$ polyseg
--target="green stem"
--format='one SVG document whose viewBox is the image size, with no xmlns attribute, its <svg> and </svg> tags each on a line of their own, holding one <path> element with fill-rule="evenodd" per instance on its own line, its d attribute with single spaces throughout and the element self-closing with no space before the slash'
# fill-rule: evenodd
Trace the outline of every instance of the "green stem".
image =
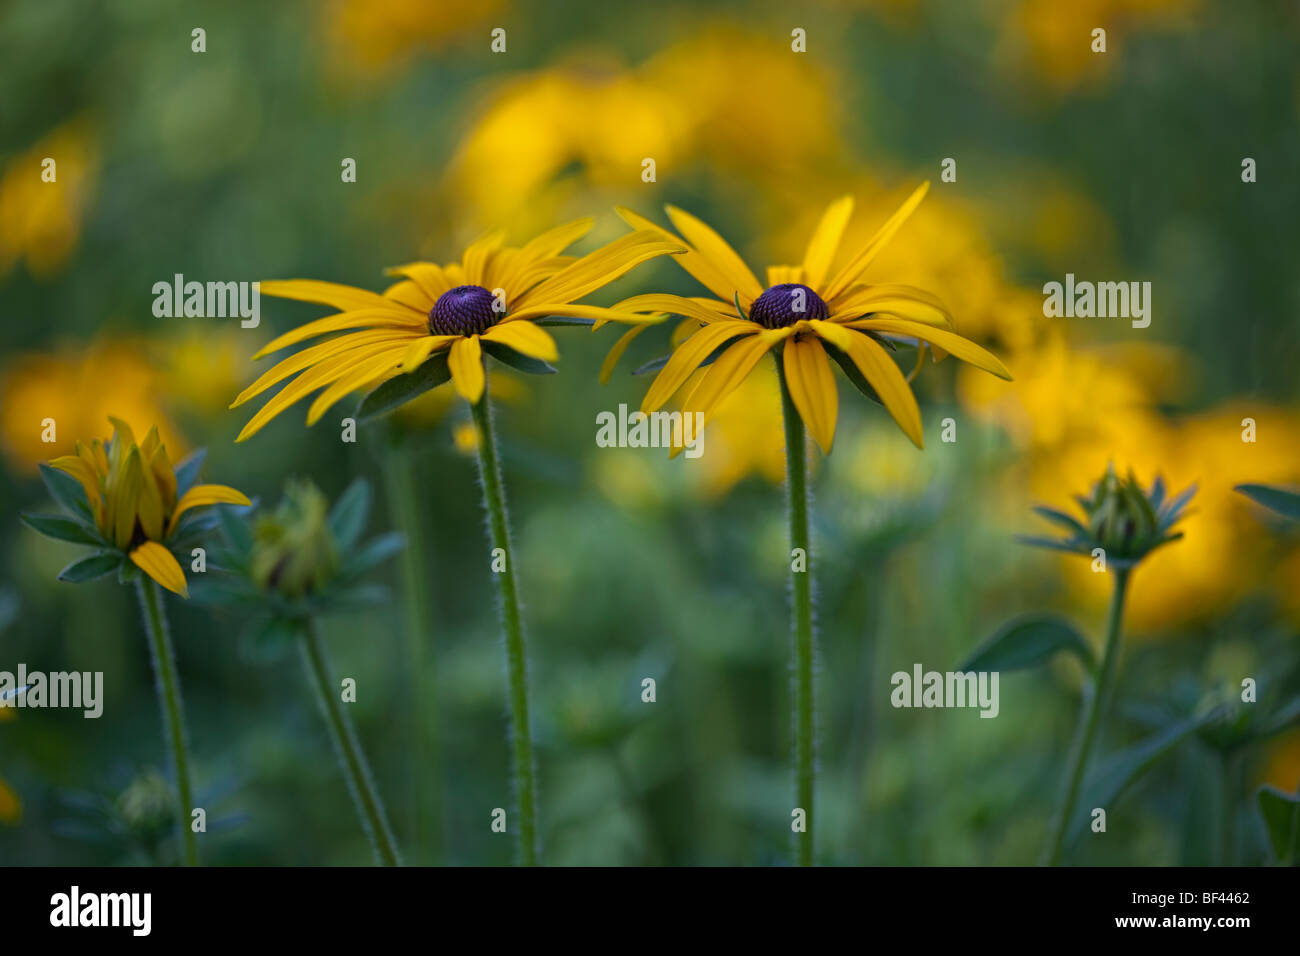
<svg viewBox="0 0 1300 956">
<path fill-rule="evenodd" d="M 792 553 L 793 635 L 795 672 L 794 689 L 794 757 L 796 785 L 796 805 L 805 811 L 805 832 L 793 834 L 799 866 L 812 866 L 814 854 L 815 728 L 814 685 L 814 639 L 812 617 L 812 570 L 809 528 L 809 501 L 806 446 L 804 425 L 790 394 L 783 369 L 777 359 L 781 388 L 786 450 L 789 530 Z M 804 556 L 803 571 L 794 570 L 794 549 L 800 549 Z"/>
<path fill-rule="evenodd" d="M 1065 840 L 1073 815 L 1097 730 L 1111 690 L 1117 663 L 1125 598 L 1130 571 L 1123 569 L 1114 572 L 1114 583 L 1108 616 L 1106 639 L 1102 660 L 1090 690 L 1085 691 L 1084 716 L 1072 747 L 1061 803 L 1053 822 L 1051 838 L 1044 851 L 1043 862 L 1054 867 L 1060 862 Z"/>
<path fill-rule="evenodd" d="M 334 746 L 363 826 L 371 840 L 378 860 L 385 866 L 398 866 L 402 862 L 386 818 L 382 802 L 374 785 L 351 723 L 343 709 L 337 686 L 332 678 L 325 648 L 314 620 L 304 621 L 302 646 L 304 659 L 316 689 L 319 702 L 327 723 Z"/>
<path fill-rule="evenodd" d="M 511 724 L 510 730 L 514 768 L 514 781 L 519 823 L 517 853 L 519 862 L 528 866 L 537 865 L 535 773 L 530 724 L 527 679 L 527 661 L 510 540 L 507 510 L 489 399 L 485 388 L 483 397 L 471 407 L 478 434 L 478 460 L 493 549 L 503 561 L 503 570 L 494 574 L 498 584 L 505 641 Z"/>
<path fill-rule="evenodd" d="M 441 801 L 436 705 L 436 674 L 429 673 L 434 634 L 430 596 L 431 584 L 427 558 L 429 553 L 425 512 L 416 490 L 415 470 L 411 447 L 400 435 L 389 450 L 385 471 L 392 522 L 404 529 L 408 543 L 401 553 L 401 573 L 405 612 L 405 676 L 410 688 L 412 757 L 411 828 L 414 846 L 427 850 L 434 861 L 438 860 L 442 835 L 440 825 L 430 834 L 429 819 L 440 820 Z"/>
<path fill-rule="evenodd" d="M 177 800 L 176 813 L 184 866 L 198 866 L 197 837 L 191 825 L 193 796 L 183 710 L 173 648 L 158 587 L 152 580 L 141 576 L 137 587 L 144 616 L 166 738 L 171 750 L 177 786 L 176 794 Z"/>
</svg>

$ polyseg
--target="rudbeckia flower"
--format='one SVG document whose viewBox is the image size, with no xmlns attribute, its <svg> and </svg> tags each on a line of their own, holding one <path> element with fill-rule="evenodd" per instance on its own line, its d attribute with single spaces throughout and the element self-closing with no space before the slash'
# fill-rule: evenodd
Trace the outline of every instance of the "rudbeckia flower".
<svg viewBox="0 0 1300 956">
<path fill-rule="evenodd" d="M 518 248 L 503 246 L 503 233 L 494 233 L 468 246 L 461 262 L 442 265 L 420 261 L 388 270 L 401 279 L 381 294 L 340 284 L 308 280 L 262 281 L 262 293 L 332 306 L 342 311 L 294 329 L 270 342 L 255 357 L 334 332 L 346 333 L 299 351 L 274 366 L 235 399 L 232 408 L 297 375 L 247 423 L 236 440 L 244 441 L 291 404 L 313 392 L 320 392 L 308 409 L 307 424 L 314 424 L 329 408 L 348 394 L 420 369 L 429 360 L 445 364 L 445 374 L 426 375 L 422 391 L 451 377 L 458 392 L 473 405 L 481 399 L 485 386 L 483 352 L 527 371 L 552 371 L 546 364 L 559 357 L 555 342 L 542 325 L 592 324 L 597 320 L 644 324 L 654 318 L 622 310 L 573 303 L 651 258 L 683 249 L 677 240 L 654 231 L 641 231 L 619 238 L 579 259 L 561 253 L 589 231 L 594 220 L 587 218 L 554 228 Z M 404 390 L 403 401 L 419 391 Z"/>
<path fill-rule="evenodd" d="M 59 575 L 62 580 L 79 582 L 99 577 L 121 567 L 125 558 L 166 589 L 186 597 L 188 592 L 184 572 L 170 548 L 194 528 L 185 518 L 197 508 L 219 504 L 250 505 L 249 499 L 234 488 L 213 484 L 193 485 L 202 456 L 193 456 L 178 469 L 174 468 L 154 426 L 139 445 L 128 423 L 110 416 L 115 431 L 109 442 L 76 443 L 76 454 L 53 459 L 41 472 L 53 497 L 71 516 L 22 515 L 24 522 L 46 536 L 97 546 L 100 552 L 72 564 Z"/>
<path fill-rule="evenodd" d="M 819 221 L 800 266 L 769 266 L 764 286 L 730 245 L 708 225 L 681 209 L 667 206 L 667 213 L 682 239 L 628 209 L 617 210 L 624 220 L 640 231 L 653 231 L 688 248 L 676 260 L 717 298 L 654 294 L 637 296 L 614 305 L 620 311 L 663 312 L 684 317 L 689 335 L 677 345 L 650 387 L 640 408 L 648 414 L 662 407 L 699 367 L 712 365 L 684 400 L 683 411 L 709 414 L 742 382 L 765 353 L 777 351 L 791 398 L 805 426 L 826 453 L 832 446 L 839 402 L 829 359 L 834 359 L 858 388 L 883 404 L 903 431 L 919 448 L 923 443 L 920 412 L 906 378 L 887 352 L 894 340 L 914 341 L 918 348 L 918 368 L 927 346 L 937 359 L 949 354 L 1007 380 L 1012 376 L 993 354 L 955 333 L 950 313 L 933 294 L 907 285 L 865 283 L 864 272 L 923 199 L 930 184 L 922 184 L 865 245 L 834 270 L 841 237 L 853 212 L 853 198 L 847 196 L 833 202 Z M 640 329 L 627 332 L 611 351 L 604 375 Z"/>
</svg>

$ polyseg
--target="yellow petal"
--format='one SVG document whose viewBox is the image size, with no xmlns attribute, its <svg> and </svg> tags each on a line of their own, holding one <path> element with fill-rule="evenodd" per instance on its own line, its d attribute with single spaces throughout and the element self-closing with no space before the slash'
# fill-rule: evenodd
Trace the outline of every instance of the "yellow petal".
<svg viewBox="0 0 1300 956">
<path fill-rule="evenodd" d="M 453 337 L 441 337 L 425 336 L 412 341 L 403 355 L 400 364 L 402 373 L 408 373 L 415 370 L 426 360 L 433 350 L 439 339 Z"/>
<path fill-rule="evenodd" d="M 572 302 L 608 284 L 647 260 L 665 254 L 678 252 L 684 248 L 679 241 L 667 241 L 654 232 L 641 231 L 618 238 L 577 260 L 518 297 L 514 305 L 515 310 L 526 309 L 530 304 L 548 302 Z"/>
<path fill-rule="evenodd" d="M 553 315 L 573 318 L 592 319 L 601 324 L 611 321 L 627 324 L 656 324 L 664 320 L 664 316 L 636 313 L 615 308 L 553 302 L 543 302 L 508 314 L 499 324 L 507 325 L 519 320 L 535 319 Z"/>
<path fill-rule="evenodd" d="M 873 318 L 846 323 L 851 328 L 904 335 L 932 344 L 964 361 L 1005 380 L 1012 380 L 1011 374 L 997 357 L 987 350 L 954 332 L 907 320 L 888 318 Z"/>
<path fill-rule="evenodd" d="M 142 461 L 141 474 L 141 484 L 137 508 L 139 520 L 144 534 L 151 539 L 160 539 L 163 535 L 163 520 L 164 516 L 162 496 L 150 464 Z"/>
<path fill-rule="evenodd" d="M 708 356 L 729 340 L 737 337 L 756 334 L 763 330 L 758 324 L 737 319 L 733 321 L 713 323 L 702 327 L 675 350 L 648 390 L 640 409 L 648 414 L 660 408 Z"/>
<path fill-rule="evenodd" d="M 390 274 L 404 276 L 412 281 L 423 291 L 429 302 L 429 308 L 444 293 L 454 286 L 442 268 L 436 264 L 424 262 L 415 262 L 385 270 Z"/>
<path fill-rule="evenodd" d="M 706 324 L 722 320 L 734 320 L 738 318 L 733 304 L 718 303 L 722 309 L 712 307 L 699 300 L 671 294 L 642 294 L 623 300 L 611 307 L 615 309 L 636 312 L 664 312 L 694 319 Z"/>
<path fill-rule="evenodd" d="M 871 313 L 885 313 L 935 326 L 952 329 L 953 324 L 951 315 L 940 299 L 924 290 L 899 284 L 854 287 L 829 304 L 831 312 L 830 321 L 850 321 L 864 317 Z"/>
<path fill-rule="evenodd" d="M 93 507 L 99 496 L 98 478 L 83 458 L 77 455 L 68 455 L 53 459 L 48 463 L 51 467 L 61 470 L 71 475 L 79 481 L 85 491 L 88 501 Z"/>
<path fill-rule="evenodd" d="M 756 335 L 741 340 L 728 347 L 704 375 L 683 404 L 683 410 L 688 413 L 701 412 L 707 417 L 729 394 L 743 382 L 761 358 L 779 342 L 790 337 L 791 329 L 765 330 Z"/>
<path fill-rule="evenodd" d="M 813 438 L 826 454 L 830 452 L 836 425 L 838 406 L 838 393 L 828 357 L 820 342 L 811 338 L 792 338 L 785 344 L 783 365 L 788 389 L 795 406 Z"/>
<path fill-rule="evenodd" d="M 312 280 L 269 280 L 260 282 L 259 291 L 264 294 L 295 300 L 327 305 L 346 311 L 351 311 L 381 307 L 387 304 L 383 297 L 368 290 L 335 283 Z"/>
<path fill-rule="evenodd" d="M 592 216 L 580 219 L 558 226 L 539 235 L 522 246 L 510 266 L 501 274 L 501 282 L 510 294 L 517 295 L 525 290 L 514 288 L 526 271 L 540 261 L 552 259 L 588 233 L 594 224 Z"/>
<path fill-rule="evenodd" d="M 731 288 L 723 298 L 730 299 L 735 292 L 739 292 L 742 299 L 751 300 L 762 294 L 763 290 L 757 279 L 743 260 L 720 235 L 703 221 L 676 207 L 669 205 L 665 211 L 681 235 L 725 277 Z"/>
<path fill-rule="evenodd" d="M 736 290 L 721 271 L 699 252 L 670 232 L 636 213 L 624 207 L 616 207 L 617 214 L 634 229 L 652 231 L 668 240 L 678 242 L 685 251 L 674 256 L 674 261 L 698 281 L 721 299 L 730 300 Z M 741 297 L 748 302 L 749 297 Z"/>
<path fill-rule="evenodd" d="M 495 342 L 506 346 L 526 356 L 549 362 L 558 361 L 558 349 L 552 336 L 542 328 L 526 320 L 517 320 L 494 326 L 482 335 L 483 340 Z"/>
<path fill-rule="evenodd" d="M 422 330 L 427 328 L 427 317 L 407 307 L 390 300 L 382 300 L 386 304 L 381 308 L 376 308 L 340 313 L 310 322 L 289 331 L 274 339 L 255 353 L 253 358 L 257 359 L 293 344 L 331 332 L 360 328 Z"/>
<path fill-rule="evenodd" d="M 417 283 L 409 279 L 404 279 L 385 289 L 382 294 L 385 299 L 397 303 L 426 316 L 431 310 L 436 300 L 430 298 L 429 294 Z"/>
<path fill-rule="evenodd" d="M 138 448 L 132 445 L 127 453 L 112 490 L 114 523 L 113 524 L 113 539 L 118 548 L 125 548 L 131 541 L 137 516 L 137 509 L 142 483 L 142 469 Z"/>
<path fill-rule="evenodd" d="M 839 271 L 826 289 L 822 297 L 826 299 L 832 298 L 853 284 L 915 210 L 927 193 L 930 184 L 927 180 L 919 186 L 903 204 L 857 254 Z"/>
<path fill-rule="evenodd" d="M 165 446 L 160 445 L 154 453 L 148 464 L 149 470 L 152 474 L 160 493 L 164 514 L 169 513 L 175 505 L 178 487 L 174 468 L 166 452 Z"/>
<path fill-rule="evenodd" d="M 885 407 L 903 431 L 918 448 L 924 447 L 920 412 L 914 396 L 901 371 L 881 346 L 870 337 L 834 323 L 813 320 L 810 324 L 817 334 L 846 353 L 879 396 Z"/>
<path fill-rule="evenodd" d="M 697 319 L 686 318 L 676 326 L 670 336 L 670 344 L 671 348 L 675 349 L 681 345 L 689 336 L 699 329 L 702 325 Z"/>
<path fill-rule="evenodd" d="M 114 416 L 108 416 L 108 419 L 114 427 L 115 433 L 115 437 L 123 449 L 136 445 L 135 437 L 130 425 L 123 420 Z"/>
<path fill-rule="evenodd" d="M 183 597 L 188 597 L 187 583 L 182 569 L 174 556 L 167 548 L 155 541 L 146 541 L 129 553 L 131 561 L 153 580 L 163 587 Z"/>
<path fill-rule="evenodd" d="M 810 240 L 804 259 L 803 267 L 806 284 L 815 289 L 823 285 L 838 248 L 843 233 L 852 214 L 854 203 L 853 196 L 845 196 L 831 203 L 823 215 Z"/>
<path fill-rule="evenodd" d="M 449 366 L 456 390 L 471 404 L 476 404 L 482 396 L 485 386 L 485 378 L 480 345 L 477 335 L 462 338 L 452 343 L 449 355 Z"/>
<path fill-rule="evenodd" d="M 335 404 L 351 393 L 391 377 L 397 371 L 407 349 L 399 346 L 374 356 L 355 366 L 335 381 L 315 398 L 308 410 L 306 422 L 309 427 L 313 425 Z"/>
<path fill-rule="evenodd" d="M 274 417 L 294 403 L 317 389 L 325 387 L 344 375 L 358 362 L 397 347 L 402 348 L 402 342 L 382 341 L 346 351 L 331 357 L 308 369 L 283 388 L 262 407 L 244 427 L 236 438 L 236 442 L 241 442 L 252 436 Z"/>
<path fill-rule="evenodd" d="M 599 380 L 602 385 L 607 384 L 617 363 L 621 358 L 632 341 L 649 326 L 645 325 L 638 325 L 630 328 L 616 341 L 607 354 L 602 364 L 599 375 Z"/>
<path fill-rule="evenodd" d="M 244 494 L 228 486 L 213 484 L 195 485 L 182 496 L 172 514 L 167 532 L 169 536 L 175 529 L 179 519 L 184 513 L 192 508 L 216 504 L 226 504 L 249 505 L 250 501 Z"/>
<path fill-rule="evenodd" d="M 353 349 L 387 343 L 417 341 L 429 337 L 418 330 L 384 328 L 348 333 L 303 349 L 285 358 L 275 365 L 239 394 L 229 407 L 233 409 L 278 383 L 307 368 L 314 366 L 331 357 Z"/>
<path fill-rule="evenodd" d="M 469 284 L 484 285 L 484 274 L 491 254 L 503 244 L 505 236 L 504 231 L 498 230 L 486 235 L 472 243 L 466 250 L 462 260 L 466 280 Z"/>
</svg>

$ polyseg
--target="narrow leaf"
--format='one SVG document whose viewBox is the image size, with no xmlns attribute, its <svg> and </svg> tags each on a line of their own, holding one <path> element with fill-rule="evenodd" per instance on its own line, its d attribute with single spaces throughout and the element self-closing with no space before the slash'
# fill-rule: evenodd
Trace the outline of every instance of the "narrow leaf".
<svg viewBox="0 0 1300 956">
<path fill-rule="evenodd" d="M 81 482 L 65 471 L 43 464 L 39 466 L 43 481 L 52 498 L 62 507 L 72 515 L 87 522 L 93 521 L 90 505 Z"/>
<path fill-rule="evenodd" d="M 360 421 L 367 421 L 385 413 L 448 381 L 451 376 L 448 364 L 448 352 L 444 351 L 435 354 L 414 371 L 391 378 L 366 395 L 358 407 L 357 416 Z"/>
<path fill-rule="evenodd" d="M 555 374 L 557 369 L 545 361 L 524 355 L 498 342 L 481 341 L 483 350 L 497 360 L 508 366 L 524 373 L 537 375 L 550 374 Z"/>
<path fill-rule="evenodd" d="M 77 560 L 65 567 L 57 576 L 60 581 L 72 583 L 80 583 L 96 579 L 112 572 L 118 568 L 121 563 L 121 555 L 117 553 L 101 553 Z"/>
<path fill-rule="evenodd" d="M 1030 668 L 1044 664 L 1059 652 L 1072 653 L 1089 671 L 1093 666 L 1093 654 L 1087 642 L 1067 620 L 1053 615 L 1033 615 L 1008 622 L 978 647 L 957 670 L 961 672 L 982 671 L 1012 671 Z"/>
<path fill-rule="evenodd" d="M 20 520 L 29 527 L 47 537 L 84 544 L 101 545 L 106 543 L 92 527 L 72 517 L 55 515 L 20 514 Z"/>
<path fill-rule="evenodd" d="M 369 513 L 371 494 L 368 482 L 363 478 L 355 479 L 335 504 L 328 518 L 330 528 L 343 553 L 349 552 L 359 539 L 364 527 Z"/>
<path fill-rule="evenodd" d="M 1293 520 L 1300 520 L 1300 492 L 1285 487 L 1259 484 L 1242 484 L 1235 486 L 1235 490 L 1271 511 Z"/>
</svg>

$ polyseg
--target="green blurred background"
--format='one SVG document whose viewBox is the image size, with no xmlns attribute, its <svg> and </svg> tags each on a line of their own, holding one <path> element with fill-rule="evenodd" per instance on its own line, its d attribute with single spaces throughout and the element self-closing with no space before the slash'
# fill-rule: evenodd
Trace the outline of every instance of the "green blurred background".
<svg viewBox="0 0 1300 956">
<path fill-rule="evenodd" d="M 880 410 L 844 387 L 835 452 L 815 461 L 820 687 L 820 859 L 826 863 L 1030 864 L 1044 836 L 1077 713 L 1079 671 L 1071 664 L 1002 678 L 1000 716 L 891 708 L 889 674 L 914 666 L 947 671 L 1013 613 L 1053 608 L 1096 635 L 1107 595 L 1103 575 L 1011 541 L 1037 526 L 1029 507 L 1085 490 L 1109 462 L 1200 489 L 1185 540 L 1156 555 L 1135 577 L 1118 701 L 1102 745 L 1113 751 L 1254 676 L 1263 712 L 1277 713 L 1300 692 L 1300 553 L 1295 535 L 1230 491 L 1235 482 L 1300 480 L 1297 182 L 1300 17 L 1294 4 L 1130 0 L 961 2 L 665 3 L 349 0 L 307 3 L 9 0 L 0 14 L 0 452 L 0 669 L 103 670 L 107 689 L 102 719 L 56 710 L 0 711 L 0 860 L 8 864 L 170 862 L 164 807 L 153 806 L 165 754 L 134 594 L 109 579 L 75 588 L 54 579 L 76 551 L 19 526 L 18 510 L 50 510 L 35 464 L 109 432 L 108 414 L 159 426 L 174 457 L 207 446 L 206 477 L 274 503 L 286 478 L 309 475 L 333 498 L 358 474 L 378 490 L 370 531 L 401 530 L 427 539 L 432 630 L 413 674 L 399 561 L 385 570 L 393 602 L 325 625 L 338 672 L 359 680 L 353 715 L 409 861 L 507 864 L 512 844 L 489 827 L 492 808 L 510 805 L 500 640 L 465 406 L 445 388 L 343 444 L 334 413 L 307 430 L 297 406 L 242 446 L 232 442 L 250 410 L 225 408 L 257 372 L 248 358 L 271 337 L 324 311 L 267 297 L 257 330 L 220 318 L 154 318 L 155 281 L 316 278 L 383 289 L 383 268 L 422 257 L 446 263 L 486 229 L 506 225 L 514 243 L 561 221 L 596 214 L 588 249 L 621 233 L 616 203 L 657 218 L 668 201 L 709 220 L 755 265 L 796 261 L 827 201 L 851 192 L 859 205 L 847 242 L 863 241 L 922 178 L 935 186 L 868 278 L 913 283 L 940 293 L 964 334 L 996 350 L 1017 378 L 1008 385 L 945 361 L 917 379 L 928 448 L 916 451 Z M 560 375 L 494 379 L 532 659 L 544 861 L 555 864 L 768 864 L 788 861 L 790 715 L 782 452 L 776 379 L 765 366 L 727 403 L 696 461 L 594 445 L 597 412 L 638 403 L 649 381 L 626 371 L 667 350 L 667 328 L 640 337 L 608 387 L 596 375 L 614 333 L 559 329 Z M 201 851 L 208 864 L 356 864 L 370 858 L 298 661 L 257 664 L 239 653 L 240 616 L 169 601 L 201 798 L 210 816 Z M 1070 859 L 1090 863 L 1263 863 L 1269 858 L 1251 792 L 1265 781 L 1293 793 L 1300 782 L 1300 736 L 1291 730 L 1224 754 L 1197 738 L 1157 765 L 1111 809 L 1108 835 L 1082 839 Z M 1082 279 L 1153 282 L 1153 323 L 1043 317 L 1041 286 L 1070 272 Z M 653 262 L 595 298 L 699 288 L 670 262 Z M 419 513 L 393 506 L 393 481 L 414 481 Z M 416 694 L 433 703 L 422 740 L 413 716 Z M 57 183 L 40 182 L 45 156 L 57 158 Z M 657 703 L 641 703 L 642 678 L 657 680 Z M 1107 29 L 1107 53 L 1090 52 L 1094 27 Z M 57 420 L 58 442 L 41 443 L 43 418 Z M 807 53 L 791 52 L 793 28 L 807 30 Z M 1241 181 L 1243 157 L 1257 161 L 1258 182 Z M 956 159 L 956 182 L 938 180 L 943 159 Z M 495 27 L 506 29 L 506 53 L 489 51 Z M 357 182 L 341 182 L 343 159 L 356 159 Z M 657 182 L 641 181 L 644 158 L 656 159 Z M 192 29 L 206 30 L 206 53 L 192 52 Z M 959 440 L 939 441 L 947 417 Z"/>
</svg>

